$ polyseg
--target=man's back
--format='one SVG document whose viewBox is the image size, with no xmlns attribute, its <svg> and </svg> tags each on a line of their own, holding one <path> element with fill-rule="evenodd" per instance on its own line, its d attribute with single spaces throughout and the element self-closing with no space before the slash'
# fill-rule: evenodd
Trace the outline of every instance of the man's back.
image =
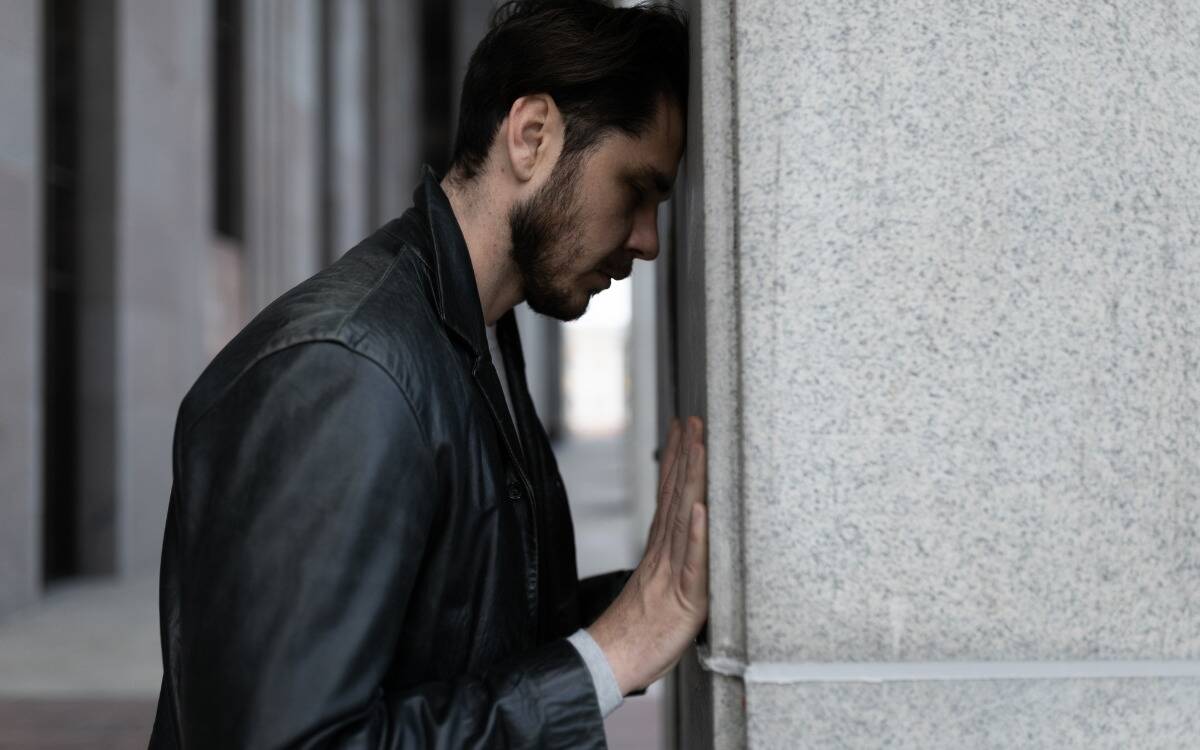
<svg viewBox="0 0 1200 750">
<path fill-rule="evenodd" d="M 516 421 L 511 420 L 483 338 L 482 317 L 466 250 L 440 189 L 428 174 L 412 211 L 381 229 L 325 271 L 289 292 L 261 313 L 207 368 L 181 407 L 174 443 L 174 484 L 163 555 L 161 605 L 165 676 L 152 746 L 172 747 L 193 741 L 220 747 L 341 744 L 603 746 L 600 716 L 585 665 L 564 637 L 582 625 L 570 519 L 554 460 L 525 388 L 514 321 L 501 321 Z M 585 607 L 594 613 L 615 593 L 616 578 L 600 600 Z"/>
</svg>

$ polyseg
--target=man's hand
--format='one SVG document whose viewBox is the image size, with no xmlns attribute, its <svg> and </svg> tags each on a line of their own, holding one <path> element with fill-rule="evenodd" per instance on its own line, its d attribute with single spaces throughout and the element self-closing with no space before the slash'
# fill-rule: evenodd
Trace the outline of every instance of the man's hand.
<svg viewBox="0 0 1200 750">
<path fill-rule="evenodd" d="M 644 557 L 613 604 L 587 630 L 606 655 L 623 695 L 644 688 L 665 674 L 693 641 L 705 621 L 708 607 L 707 561 L 706 470 L 702 420 L 691 416 L 682 430 L 678 421 L 673 419 L 660 472 L 660 486 L 656 509 Z"/>
</svg>

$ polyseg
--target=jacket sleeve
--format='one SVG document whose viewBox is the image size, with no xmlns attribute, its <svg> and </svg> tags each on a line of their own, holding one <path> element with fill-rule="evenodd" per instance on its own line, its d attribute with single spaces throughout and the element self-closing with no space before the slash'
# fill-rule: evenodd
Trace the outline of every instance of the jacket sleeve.
<svg viewBox="0 0 1200 750">
<path fill-rule="evenodd" d="M 440 497 L 435 477 L 435 457 L 406 394 L 378 364 L 336 343 L 306 343 L 272 354 L 251 367 L 205 411 L 180 428 L 176 450 L 176 495 L 164 549 L 164 572 L 172 555 L 177 567 L 174 643 L 163 648 L 174 691 L 176 741 L 183 747 L 425 748 L 604 747 L 603 727 L 591 678 L 579 654 L 566 640 L 555 641 L 478 674 L 390 693 L 383 683 L 409 611 L 408 604 Z"/>
<path fill-rule="evenodd" d="M 581 624 L 585 627 L 592 624 L 613 602 L 626 584 L 632 572 L 631 570 L 619 570 L 611 572 L 580 579 L 579 584 L 579 591 Z"/>
</svg>

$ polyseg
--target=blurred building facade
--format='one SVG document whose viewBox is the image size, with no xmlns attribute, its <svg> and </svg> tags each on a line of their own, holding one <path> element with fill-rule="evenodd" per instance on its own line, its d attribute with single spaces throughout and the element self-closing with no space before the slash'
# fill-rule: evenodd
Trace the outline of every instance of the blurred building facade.
<svg viewBox="0 0 1200 750">
<path fill-rule="evenodd" d="M 484 32 L 493 3 L 483 0 L 204 0 L 198 3 L 149 0 L 16 0 L 0 4 L 0 90 L 6 103 L 0 116 L 0 202 L 4 231 L 0 263 L 0 558 L 0 617 L 34 602 L 48 585 L 76 577 L 123 576 L 157 568 L 170 484 L 172 431 L 177 404 L 209 358 L 260 308 L 408 207 L 423 163 L 443 171 L 449 156 L 458 90 L 468 55 Z M 557 325 L 522 312 L 532 388 L 552 431 L 557 423 Z"/>
</svg>

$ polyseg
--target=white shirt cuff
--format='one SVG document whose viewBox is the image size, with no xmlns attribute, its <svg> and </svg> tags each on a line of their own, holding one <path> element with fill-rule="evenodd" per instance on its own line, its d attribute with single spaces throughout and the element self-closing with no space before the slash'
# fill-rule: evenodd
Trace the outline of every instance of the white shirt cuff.
<svg viewBox="0 0 1200 750">
<path fill-rule="evenodd" d="M 581 655 L 591 675 L 597 696 L 601 715 L 606 717 L 622 704 L 623 700 L 618 683 L 607 659 L 602 650 L 585 629 L 580 629 L 567 638 Z"/>
</svg>

